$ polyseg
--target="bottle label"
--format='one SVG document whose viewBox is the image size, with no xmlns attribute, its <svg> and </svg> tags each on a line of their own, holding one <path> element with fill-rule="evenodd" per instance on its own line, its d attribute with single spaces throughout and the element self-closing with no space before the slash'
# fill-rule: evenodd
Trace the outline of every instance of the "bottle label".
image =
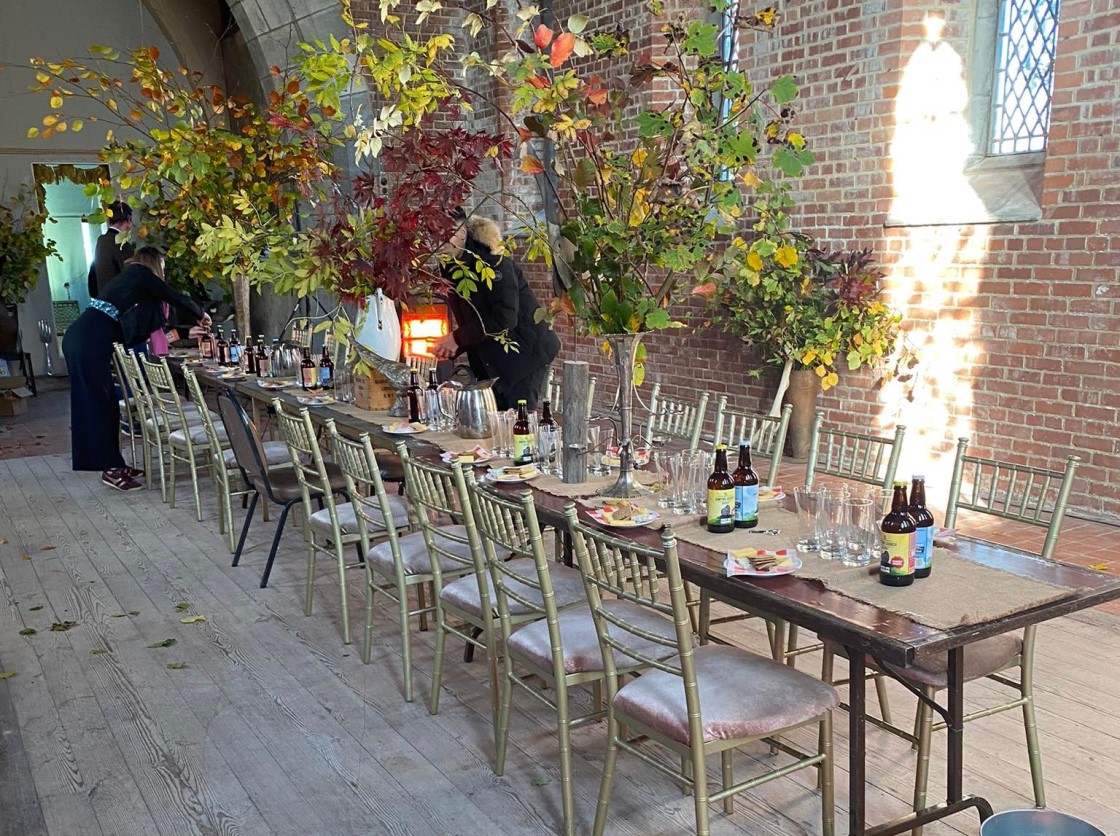
<svg viewBox="0 0 1120 836">
<path fill-rule="evenodd" d="M 880 573 L 895 576 L 908 576 L 914 573 L 914 533 L 893 533 L 881 532 L 882 548 Z"/>
<path fill-rule="evenodd" d="M 513 437 L 513 457 L 515 462 L 526 463 L 533 461 L 533 453 L 534 439 L 532 435 L 528 435 L 515 434 Z"/>
<path fill-rule="evenodd" d="M 235 363 L 239 362 L 241 355 L 241 351 L 240 346 L 231 345 L 229 348 L 229 357 L 231 363 Z"/>
<path fill-rule="evenodd" d="M 305 388 L 315 388 L 318 382 L 317 377 L 317 371 L 314 367 L 302 369 L 302 383 Z"/>
<path fill-rule="evenodd" d="M 707 503 L 708 507 L 707 518 L 708 524 L 714 526 L 731 526 L 734 522 L 736 499 L 736 488 L 716 489 L 709 488 L 707 492 Z"/>
<path fill-rule="evenodd" d="M 919 527 L 915 533 L 914 562 L 915 571 L 931 568 L 934 546 L 933 541 L 934 525 Z"/>
<path fill-rule="evenodd" d="M 324 366 L 319 366 L 319 373 L 320 385 L 327 386 L 331 379 L 331 368 Z"/>
<path fill-rule="evenodd" d="M 757 522 L 758 516 L 758 485 L 741 486 L 735 486 L 735 505 L 734 518 L 735 522 Z"/>
</svg>

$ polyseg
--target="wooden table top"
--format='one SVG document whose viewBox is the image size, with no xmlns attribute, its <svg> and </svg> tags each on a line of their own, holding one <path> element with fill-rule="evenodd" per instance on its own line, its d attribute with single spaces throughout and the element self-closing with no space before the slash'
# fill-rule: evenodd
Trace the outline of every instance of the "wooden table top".
<svg viewBox="0 0 1120 836">
<path fill-rule="evenodd" d="M 756 611 L 765 612 L 864 652 L 886 663 L 904 667 L 913 664 L 917 651 L 940 652 L 1120 598 L 1120 578 L 1037 556 L 1009 547 L 958 535 L 952 550 L 957 556 L 1030 579 L 1076 591 L 1068 597 L 1007 615 L 946 630 L 921 624 L 904 615 L 852 599 L 814 579 L 790 575 L 759 580 L 745 577 L 727 578 L 722 565 L 726 554 L 678 539 L 678 550 L 683 577 L 727 600 Z M 326 406 L 309 409 L 313 422 L 322 423 L 331 418 L 342 433 L 353 436 L 367 431 L 376 445 L 393 449 L 402 437 L 387 434 L 380 427 L 382 416 L 353 409 Z M 254 380 L 233 382 L 218 380 L 216 371 L 195 366 L 196 372 L 210 384 L 230 386 L 239 394 L 259 402 L 269 402 L 276 397 L 295 408 L 300 408 L 295 388 L 272 393 L 258 386 Z M 545 523 L 564 527 L 563 509 L 573 500 L 550 494 L 528 485 L 496 486 L 492 489 L 512 493 L 531 489 L 539 516 Z M 659 548 L 662 534 L 653 528 L 627 529 L 626 537 Z M 438 454 L 439 450 L 420 436 L 405 439 L 412 454 L 426 456 Z M 936 583 L 936 573 L 923 583 Z M 581 516 L 586 519 L 586 509 L 580 508 Z"/>
</svg>

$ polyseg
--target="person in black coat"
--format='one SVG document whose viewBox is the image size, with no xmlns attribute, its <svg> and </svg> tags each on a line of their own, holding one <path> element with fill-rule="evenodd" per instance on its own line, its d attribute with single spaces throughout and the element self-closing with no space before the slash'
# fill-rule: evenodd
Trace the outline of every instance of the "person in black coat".
<svg viewBox="0 0 1120 836">
<path fill-rule="evenodd" d="M 111 375 L 112 344 L 119 342 L 129 345 L 139 344 L 164 323 L 163 303 L 176 306 L 204 327 L 210 326 L 210 318 L 196 302 L 174 290 L 163 279 L 164 258 L 159 248 L 148 246 L 140 249 L 121 273 L 104 287 L 100 294 L 65 333 L 62 346 L 69 374 L 71 398 L 71 425 L 73 469 L 77 471 L 102 471 L 102 483 L 123 491 L 141 488 L 137 480 L 144 472 L 126 466 L 120 451 L 119 425 L 120 410 Z"/>
<path fill-rule="evenodd" d="M 452 211 L 452 216 L 462 221 L 444 251 L 454 256 L 443 267 L 443 275 L 455 284 L 453 274 L 458 262 L 474 273 L 479 260 L 493 268 L 495 274 L 491 287 L 481 280 L 467 300 L 453 292 L 447 299 L 456 327 L 436 343 L 435 352 L 438 359 L 453 359 L 464 352 L 477 379 L 495 379 L 494 392 L 498 409 L 514 408 L 522 398 L 530 410 L 536 409 L 546 384 L 549 366 L 559 352 L 561 342 L 546 322 L 535 322 L 534 314 L 541 304 L 524 278 L 521 268 L 508 256 L 499 254 L 502 235 L 498 225 L 489 219 L 478 217 L 467 218 L 461 207 Z M 511 344 L 508 348 L 494 337 L 503 331 Z"/>
<path fill-rule="evenodd" d="M 133 246 L 129 243 L 118 243 L 118 234 L 126 234 L 132 230 L 132 209 L 126 202 L 115 202 L 106 207 L 110 216 L 108 230 L 97 239 L 94 252 L 94 260 L 87 277 L 90 300 L 97 298 L 100 292 L 117 276 L 123 271 L 125 263 L 133 254 Z"/>
</svg>

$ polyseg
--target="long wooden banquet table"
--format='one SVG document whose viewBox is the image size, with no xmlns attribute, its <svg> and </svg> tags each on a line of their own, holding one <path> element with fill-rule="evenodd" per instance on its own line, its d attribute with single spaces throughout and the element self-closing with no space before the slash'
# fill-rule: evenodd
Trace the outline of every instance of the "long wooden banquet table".
<svg viewBox="0 0 1120 836">
<path fill-rule="evenodd" d="M 1010 574 L 1009 582 L 1033 581 L 1056 588 L 1051 600 L 1011 609 L 999 606 L 999 614 L 971 613 L 966 622 L 954 627 L 933 627 L 904 612 L 860 600 L 820 580 L 795 574 L 763 579 L 727 576 L 723 565 L 727 552 L 677 538 L 681 569 L 686 580 L 752 612 L 770 614 L 845 647 L 849 662 L 849 832 L 855 836 L 890 836 L 975 808 L 982 822 L 994 812 L 984 797 L 963 793 L 964 650 L 970 644 L 1120 598 L 1120 578 L 1055 561 L 1047 561 L 1023 551 L 958 535 L 949 551 L 962 561 Z M 948 685 L 945 703 L 934 707 L 948 727 L 947 790 L 945 801 L 872 827 L 867 823 L 865 803 L 866 707 L 865 669 L 869 666 L 904 669 L 914 665 L 919 655 L 946 654 Z M 308 411 L 318 425 L 332 418 L 341 433 L 354 436 L 367 431 L 376 445 L 392 449 L 403 437 L 384 433 L 381 425 L 391 421 L 386 414 L 369 412 L 347 405 L 314 407 Z M 210 385 L 229 386 L 252 403 L 255 417 L 277 397 L 295 410 L 301 407 L 293 390 L 267 391 L 251 380 L 232 383 L 218 379 L 214 370 L 195 366 L 201 379 Z M 559 495 L 532 483 L 494 487 L 499 491 L 531 490 L 541 521 L 563 528 L 563 508 L 574 500 L 569 489 Z M 661 546 L 660 530 L 646 527 L 625 529 L 625 535 L 645 544 Z M 410 451 L 417 455 L 433 455 L 441 450 L 421 436 L 406 437 Z M 925 590 L 938 588 L 937 570 L 922 583 Z M 913 587 L 895 590 L 904 596 Z"/>
</svg>

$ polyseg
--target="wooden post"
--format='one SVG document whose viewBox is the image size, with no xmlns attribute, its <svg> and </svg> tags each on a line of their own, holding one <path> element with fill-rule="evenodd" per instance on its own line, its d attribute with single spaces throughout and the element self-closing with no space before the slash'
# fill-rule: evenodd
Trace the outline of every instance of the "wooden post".
<svg viewBox="0 0 1120 836">
<path fill-rule="evenodd" d="M 562 480 L 566 483 L 581 483 L 586 481 L 587 456 L 586 443 L 589 417 L 588 408 L 589 363 L 576 361 L 564 361 L 563 366 L 562 440 L 563 444 L 562 466 L 563 470 Z"/>
</svg>

